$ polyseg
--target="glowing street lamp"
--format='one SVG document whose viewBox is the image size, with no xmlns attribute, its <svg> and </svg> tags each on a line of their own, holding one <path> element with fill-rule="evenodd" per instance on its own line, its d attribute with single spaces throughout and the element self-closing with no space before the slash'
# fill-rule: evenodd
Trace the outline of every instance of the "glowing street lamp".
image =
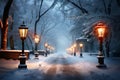
<svg viewBox="0 0 120 80">
<path fill-rule="evenodd" d="M 26 39 L 28 31 L 28 27 L 27 29 L 26 24 L 25 26 L 23 21 L 23 26 L 22 24 L 19 28 L 19 35 L 22 41 L 22 52 L 19 57 L 20 61 L 20 63 L 18 67 L 18 68 L 22 69 L 20 68 L 27 68 L 26 61 L 26 56 L 24 52 L 24 40 Z"/>
<path fill-rule="evenodd" d="M 103 48 L 103 42 L 106 37 L 108 32 L 108 28 L 107 27 L 104 23 L 101 22 L 97 24 L 96 25 L 94 29 L 94 33 L 98 39 L 99 41 L 99 53 L 97 57 L 98 59 L 98 63 L 100 63 L 96 66 L 99 67 L 106 67 L 105 63 L 104 65 L 104 61 Z"/>
<path fill-rule="evenodd" d="M 55 52 L 54 51 L 54 47 L 52 46 L 49 48 L 51 49 L 51 53 Z"/>
<path fill-rule="evenodd" d="M 45 48 L 49 47 L 48 46 L 48 43 L 47 42 L 44 44 Z"/>
<path fill-rule="evenodd" d="M 56 49 L 54 47 L 50 47 L 52 48 L 50 49 L 54 51 Z"/>
<path fill-rule="evenodd" d="M 97 28 L 98 35 L 99 39 L 100 37 L 104 38 L 105 32 L 105 27 L 99 27 L 101 28 Z"/>
<path fill-rule="evenodd" d="M 47 48 L 48 50 L 48 54 L 51 53 L 51 46 L 49 44 Z"/>
<path fill-rule="evenodd" d="M 48 47 L 50 54 L 52 52 L 53 48 L 53 47 L 49 45 Z"/>
<path fill-rule="evenodd" d="M 80 57 L 82 57 L 82 53 L 83 45 L 84 44 L 80 43 Z"/>
<path fill-rule="evenodd" d="M 74 47 L 72 45 L 71 50 L 72 48 L 72 53 L 74 56 Z"/>
<path fill-rule="evenodd" d="M 76 56 L 76 44 L 73 45 L 74 52 L 74 56 Z"/>
<path fill-rule="evenodd" d="M 74 52 L 74 47 L 72 45 L 70 49 L 71 49 L 71 53 L 73 56 Z"/>
<path fill-rule="evenodd" d="M 47 50 L 49 45 L 48 44 L 46 41 L 44 44 L 44 46 L 46 50 L 45 55 L 47 58 L 48 51 L 49 50 Z"/>
<path fill-rule="evenodd" d="M 39 53 L 37 52 L 37 48 L 40 41 L 40 36 L 36 34 L 34 38 L 35 44 L 35 51 L 34 55 L 35 53 L 35 58 L 38 59 Z"/>
</svg>

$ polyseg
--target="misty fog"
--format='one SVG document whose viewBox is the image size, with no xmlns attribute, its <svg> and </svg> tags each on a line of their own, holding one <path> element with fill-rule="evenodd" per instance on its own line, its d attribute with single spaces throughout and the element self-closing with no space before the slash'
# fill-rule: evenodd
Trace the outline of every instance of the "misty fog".
<svg viewBox="0 0 120 80">
<path fill-rule="evenodd" d="M 44 49 L 44 43 L 46 42 L 55 47 L 56 51 L 64 51 L 74 43 L 77 41 L 75 40 L 81 37 L 85 38 L 90 41 L 88 42 L 84 43 L 86 44 L 88 49 L 87 51 L 95 51 L 98 49 L 97 45 L 98 47 L 97 38 L 96 40 L 92 33 L 92 35 L 91 35 L 93 24 L 99 21 L 103 21 L 107 24 L 110 29 L 110 33 L 112 34 L 110 45 L 110 52 L 112 53 L 116 52 L 115 53 L 119 52 L 118 46 L 119 47 L 120 47 L 120 43 L 114 44 L 114 42 L 118 41 L 120 37 L 119 38 L 119 33 L 120 27 L 119 29 L 120 22 L 119 16 L 120 18 L 120 4 L 118 0 L 14 0 L 10 9 L 9 16 L 9 20 L 8 39 L 7 48 L 10 49 L 11 49 L 10 37 L 13 36 L 14 45 L 15 49 L 21 49 L 21 42 L 18 33 L 18 28 L 22 23 L 24 21 L 26 25 L 29 29 L 28 36 L 26 40 L 25 41 L 25 49 L 32 50 L 34 47 L 34 34 L 37 33 L 41 38 L 40 42 L 38 46 L 38 49 Z M 5 3 L 6 5 L 7 0 L 0 0 L 0 18 L 2 19 L 4 9 Z M 10 28 L 11 24 L 12 23 L 12 29 Z"/>
</svg>

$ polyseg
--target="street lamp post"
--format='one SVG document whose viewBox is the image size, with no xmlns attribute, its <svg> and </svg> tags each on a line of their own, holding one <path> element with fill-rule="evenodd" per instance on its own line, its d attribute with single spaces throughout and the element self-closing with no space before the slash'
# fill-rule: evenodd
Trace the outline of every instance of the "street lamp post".
<svg viewBox="0 0 120 80">
<path fill-rule="evenodd" d="M 76 56 L 76 44 L 73 45 L 74 51 L 74 56 Z"/>
<path fill-rule="evenodd" d="M 99 53 L 97 57 L 98 59 L 98 63 L 100 63 L 96 66 L 99 67 L 106 67 L 105 63 L 104 65 L 104 61 L 103 48 L 103 42 L 106 36 L 107 36 L 107 31 L 108 33 L 107 29 L 108 30 L 106 25 L 103 23 L 101 22 L 97 24 L 96 25 L 94 29 L 95 34 L 97 37 L 99 41 Z"/>
<path fill-rule="evenodd" d="M 52 53 L 51 52 L 51 46 L 49 44 L 47 48 L 48 50 L 48 54 Z"/>
<path fill-rule="evenodd" d="M 46 41 L 44 45 L 46 50 L 45 55 L 47 58 L 48 50 L 47 51 L 48 46 L 49 46 L 47 42 Z"/>
<path fill-rule="evenodd" d="M 74 53 L 74 49 L 72 45 L 70 49 L 71 49 L 71 53 L 73 56 Z"/>
<path fill-rule="evenodd" d="M 40 39 L 39 35 L 36 34 L 34 38 L 35 44 L 35 50 L 34 55 L 35 53 L 35 58 L 38 59 L 39 53 L 37 51 L 38 45 L 40 41 Z"/>
<path fill-rule="evenodd" d="M 51 46 L 51 53 L 55 52 L 54 51 L 54 47 Z"/>
<path fill-rule="evenodd" d="M 83 57 L 82 53 L 83 45 L 84 44 L 80 43 L 80 57 Z"/>
<path fill-rule="evenodd" d="M 19 28 L 19 34 L 22 41 L 22 52 L 19 57 L 20 63 L 18 67 L 18 68 L 22 69 L 20 68 L 27 68 L 26 61 L 26 56 L 24 52 L 24 40 L 26 39 L 28 31 L 28 29 L 24 24 L 24 23 L 23 21 L 23 26 L 22 24 Z"/>
<path fill-rule="evenodd" d="M 72 47 L 72 55 L 74 55 L 74 47 L 72 45 L 71 49 Z"/>
</svg>

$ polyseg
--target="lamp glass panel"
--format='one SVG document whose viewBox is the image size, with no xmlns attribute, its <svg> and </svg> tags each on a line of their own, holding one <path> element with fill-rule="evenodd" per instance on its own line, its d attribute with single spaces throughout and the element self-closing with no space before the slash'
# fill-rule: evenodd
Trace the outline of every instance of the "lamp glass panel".
<svg viewBox="0 0 120 80">
<path fill-rule="evenodd" d="M 104 37 L 105 29 L 106 28 L 99 28 L 97 29 L 98 33 L 98 37 Z"/>
<path fill-rule="evenodd" d="M 35 39 L 35 43 L 39 43 L 40 39 L 39 35 L 36 35 L 34 41 Z"/>
<path fill-rule="evenodd" d="M 82 42 L 80 45 L 81 49 L 83 46 Z"/>
<path fill-rule="evenodd" d="M 26 28 L 19 28 L 19 32 L 20 36 L 21 39 L 25 39 L 27 35 L 28 31 L 28 29 Z"/>
<path fill-rule="evenodd" d="M 45 47 L 49 46 L 47 45 L 49 44 L 45 43 Z"/>
</svg>

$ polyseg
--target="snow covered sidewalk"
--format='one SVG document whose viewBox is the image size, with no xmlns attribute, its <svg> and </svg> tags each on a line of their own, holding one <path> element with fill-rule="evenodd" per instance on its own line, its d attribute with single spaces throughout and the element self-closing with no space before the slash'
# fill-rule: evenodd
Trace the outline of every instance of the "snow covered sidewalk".
<svg viewBox="0 0 120 80">
<path fill-rule="evenodd" d="M 27 62 L 28 69 L 24 70 L 21 70 L 17 69 L 19 62 L 18 60 L 8 60 L 0 59 L 0 80 L 119 80 L 120 72 L 119 74 L 120 65 L 119 60 L 120 62 L 120 58 L 105 58 L 105 62 L 107 66 L 107 68 L 105 69 L 101 69 L 96 67 L 97 63 L 97 59 L 96 56 L 91 56 L 86 53 L 83 56 L 83 58 L 81 58 L 78 56 L 75 57 L 67 54 L 57 54 L 49 55 L 48 57 L 40 56 L 39 55 L 39 60 L 36 59 L 35 60 L 33 54 L 31 57 Z"/>
</svg>

